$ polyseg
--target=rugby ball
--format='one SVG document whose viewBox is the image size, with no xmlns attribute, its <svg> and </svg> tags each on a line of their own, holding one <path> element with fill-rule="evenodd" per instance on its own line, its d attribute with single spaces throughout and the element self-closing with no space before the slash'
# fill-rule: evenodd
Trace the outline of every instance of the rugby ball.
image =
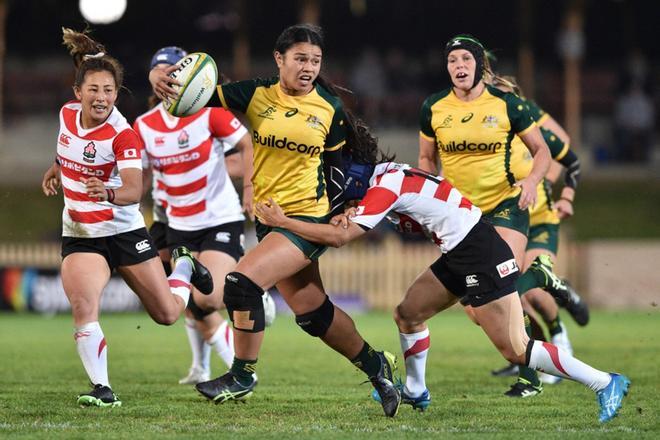
<svg viewBox="0 0 660 440">
<path fill-rule="evenodd" d="M 178 69 L 170 74 L 170 77 L 180 82 L 181 86 L 173 85 L 173 87 L 178 93 L 178 97 L 164 102 L 165 109 L 171 114 L 178 117 L 188 116 L 196 113 L 204 107 L 216 91 L 218 76 L 216 64 L 212 57 L 205 53 L 197 52 L 188 55 L 177 62 Z"/>
</svg>

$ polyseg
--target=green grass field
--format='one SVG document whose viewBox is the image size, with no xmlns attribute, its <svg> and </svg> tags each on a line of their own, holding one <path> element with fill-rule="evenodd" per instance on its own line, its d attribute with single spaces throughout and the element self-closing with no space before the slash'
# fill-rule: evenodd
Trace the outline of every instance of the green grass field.
<svg viewBox="0 0 660 440">
<path fill-rule="evenodd" d="M 361 373 L 320 342 L 299 331 L 289 316 L 281 316 L 269 330 L 258 366 L 260 383 L 254 396 L 247 404 L 212 405 L 190 387 L 176 384 L 189 365 L 189 356 L 182 321 L 171 327 L 159 327 L 144 314 L 103 315 L 101 322 L 108 342 L 111 382 L 124 403 L 120 409 L 80 408 L 75 403 L 76 393 L 88 390 L 86 376 L 76 353 L 70 317 L 0 314 L 0 438 L 205 438 L 302 438 L 306 439 L 367 438 L 420 439 L 453 435 L 462 438 L 540 438 L 657 438 L 660 434 L 660 389 L 658 312 L 594 313 L 591 324 L 583 329 L 567 322 L 576 353 L 584 360 L 601 369 L 625 372 L 634 382 L 620 416 L 605 426 L 597 423 L 597 404 L 593 393 L 579 384 L 566 382 L 546 387 L 543 395 L 527 400 L 513 400 L 502 395 L 511 380 L 490 377 L 489 370 L 504 363 L 483 335 L 460 311 L 449 311 L 430 321 L 432 340 L 427 376 L 434 402 L 426 413 L 413 412 L 409 406 L 402 406 L 396 419 L 385 418 L 379 405 L 369 399 L 370 387 Z M 388 314 L 356 315 L 358 329 L 373 345 L 399 353 L 397 332 Z M 217 355 L 213 360 L 214 375 L 225 372 Z"/>
</svg>

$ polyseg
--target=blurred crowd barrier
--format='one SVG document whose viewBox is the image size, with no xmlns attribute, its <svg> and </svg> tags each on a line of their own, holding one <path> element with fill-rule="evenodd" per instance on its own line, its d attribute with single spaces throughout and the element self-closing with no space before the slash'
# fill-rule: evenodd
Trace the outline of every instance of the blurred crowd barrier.
<svg viewBox="0 0 660 440">
<path fill-rule="evenodd" d="M 657 269 L 660 258 L 660 242 L 600 241 L 576 244 L 562 237 L 556 273 L 569 279 L 591 306 L 601 308 L 624 309 L 651 309 L 660 304 L 660 273 Z M 379 242 L 357 242 L 340 249 L 330 249 L 321 257 L 320 266 L 325 289 L 335 299 L 361 302 L 360 308 L 392 311 L 404 295 L 408 287 L 420 273 L 439 257 L 439 250 L 433 244 L 422 242 L 406 242 L 389 233 Z M 60 245 L 56 243 L 28 243 L 22 244 L 0 244 L 0 309 L 29 310 L 45 313 L 53 313 L 69 310 L 57 269 L 60 263 Z M 110 311 L 138 310 L 140 306 L 138 299 L 118 277 L 114 277 L 105 290 L 103 309 Z"/>
</svg>

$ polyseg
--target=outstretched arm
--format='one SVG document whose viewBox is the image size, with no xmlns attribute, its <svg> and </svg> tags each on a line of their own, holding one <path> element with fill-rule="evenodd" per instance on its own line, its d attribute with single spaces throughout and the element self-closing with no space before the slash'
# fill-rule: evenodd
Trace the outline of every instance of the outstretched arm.
<svg viewBox="0 0 660 440">
<path fill-rule="evenodd" d="M 333 224 L 321 224 L 305 222 L 292 218 L 287 217 L 277 203 L 273 200 L 269 198 L 269 203 L 256 203 L 256 213 L 261 223 L 270 226 L 286 229 L 298 235 L 307 240 L 329 246 L 336 247 L 340 247 L 367 232 L 356 224 L 350 221 L 342 225 L 335 216 L 331 222 Z"/>
</svg>

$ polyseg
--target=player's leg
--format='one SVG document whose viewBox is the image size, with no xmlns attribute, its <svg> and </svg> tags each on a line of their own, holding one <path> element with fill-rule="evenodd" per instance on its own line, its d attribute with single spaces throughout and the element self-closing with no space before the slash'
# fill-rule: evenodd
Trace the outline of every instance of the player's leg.
<svg viewBox="0 0 660 440">
<path fill-rule="evenodd" d="M 414 409 L 425 410 L 430 403 L 431 399 L 425 380 L 426 365 L 430 344 L 430 335 L 426 322 L 429 318 L 456 303 L 459 299 L 451 293 L 440 280 L 436 274 L 440 269 L 441 258 L 419 275 L 407 291 L 405 297 L 395 310 L 394 315 L 399 331 L 401 349 L 403 353 L 406 369 L 406 378 L 402 393 L 402 401 L 412 405 Z"/>
<path fill-rule="evenodd" d="M 510 397 L 530 397 L 539 394 L 542 390 L 542 385 L 536 371 L 519 365 L 518 370 L 518 380 L 504 394 Z M 494 226 L 500 236 L 509 246 L 513 254 L 519 268 L 524 268 L 525 254 L 528 240 L 527 236 L 520 231 L 507 226 Z M 535 275 L 527 272 L 521 272 L 521 276 L 516 280 L 516 286 L 522 285 L 523 289 L 527 289 L 524 285 L 537 282 Z M 531 334 L 531 328 L 529 325 L 529 318 L 526 318 L 524 322 L 528 324 L 524 328 Z"/>
<path fill-rule="evenodd" d="M 179 380 L 179 384 L 194 384 L 205 381 L 210 380 L 210 360 L 212 349 L 203 338 L 202 333 L 197 327 L 197 321 L 189 308 L 191 303 L 189 300 L 188 306 L 185 311 L 185 330 L 191 353 L 191 364 L 187 375 Z"/>
<path fill-rule="evenodd" d="M 111 390 L 108 377 L 107 362 L 107 346 L 104 334 L 99 323 L 99 309 L 102 292 L 110 277 L 110 268 L 105 257 L 97 253 L 87 252 L 74 252 L 66 256 L 62 262 L 61 273 L 64 290 L 71 305 L 75 329 L 74 338 L 79 356 L 91 383 L 95 386 L 91 391 L 78 396 L 78 404 L 85 406 L 100 406 L 105 407 L 120 406 L 121 402 Z"/>
<path fill-rule="evenodd" d="M 516 292 L 474 308 L 482 328 L 502 355 L 510 362 L 528 366 L 535 369 L 542 370 L 547 373 L 580 382 L 596 392 L 601 407 L 600 416 L 600 421 L 606 421 L 615 416 L 621 406 L 621 400 L 627 393 L 630 381 L 624 376 L 599 371 L 575 358 L 570 354 L 552 344 L 533 340 L 528 337 L 524 330 L 522 307 L 518 296 Z"/>
<path fill-rule="evenodd" d="M 309 264 L 308 260 L 300 249 L 283 234 L 275 232 L 266 235 L 261 242 L 243 257 L 232 271 L 226 275 L 223 299 L 234 328 L 234 345 L 235 355 L 229 372 L 212 380 L 197 384 L 196 389 L 206 397 L 220 404 L 230 400 L 241 400 L 250 397 L 255 384 L 254 374 L 264 334 L 265 318 L 262 296 L 265 288 L 269 288 L 282 279 L 291 276 Z"/>
<path fill-rule="evenodd" d="M 395 356 L 386 352 L 377 352 L 360 336 L 352 319 L 341 309 L 332 303 L 325 293 L 320 276 L 318 261 L 314 260 L 299 272 L 277 283 L 277 288 L 296 316 L 296 323 L 306 332 L 312 336 L 319 337 L 323 342 L 348 359 L 358 368 L 364 372 L 372 383 L 380 398 L 380 402 L 386 415 L 392 417 L 397 413 L 401 398 L 399 391 L 395 388 L 393 374 L 395 367 Z"/>
</svg>

